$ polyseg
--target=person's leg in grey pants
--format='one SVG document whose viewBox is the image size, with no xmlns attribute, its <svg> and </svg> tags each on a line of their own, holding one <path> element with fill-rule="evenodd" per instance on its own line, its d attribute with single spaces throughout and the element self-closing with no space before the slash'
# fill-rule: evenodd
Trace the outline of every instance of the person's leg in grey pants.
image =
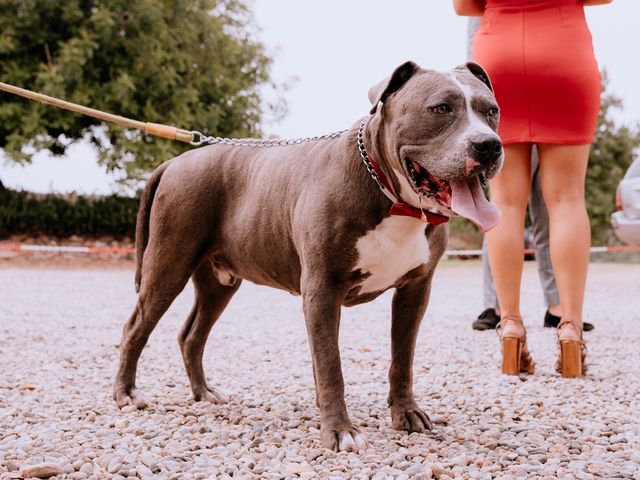
<svg viewBox="0 0 640 480">
<path fill-rule="evenodd" d="M 539 158 L 537 152 L 537 148 L 534 146 L 531 159 L 532 163 L 532 171 L 531 188 L 528 208 L 531 221 L 531 225 L 533 236 L 533 245 L 535 252 L 535 256 L 537 263 L 539 276 L 547 308 L 552 308 L 557 313 L 556 308 L 559 308 L 560 301 L 550 256 L 549 245 L 549 224 L 548 211 L 543 198 L 540 180 Z"/>
</svg>

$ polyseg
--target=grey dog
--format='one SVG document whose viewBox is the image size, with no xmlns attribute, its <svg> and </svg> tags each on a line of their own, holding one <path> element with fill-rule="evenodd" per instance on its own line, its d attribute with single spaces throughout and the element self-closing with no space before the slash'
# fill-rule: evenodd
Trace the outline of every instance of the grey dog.
<svg viewBox="0 0 640 480">
<path fill-rule="evenodd" d="M 189 151 L 161 165 L 151 176 L 141 198 L 136 230 L 138 303 L 124 328 L 114 395 L 118 406 L 133 404 L 142 409 L 148 404 L 135 385 L 137 362 L 152 330 L 191 277 L 195 288 L 195 304 L 179 335 L 179 342 L 194 398 L 218 404 L 228 401 L 224 394 L 207 383 L 201 359 L 209 332 L 244 279 L 301 295 L 311 352 L 316 389 L 316 401 L 320 411 L 322 445 L 328 449 L 358 451 L 367 446 L 363 435 L 352 424 L 346 411 L 338 338 L 341 307 L 368 302 L 393 287 L 389 405 L 394 429 L 422 432 L 431 428 L 429 417 L 414 400 L 412 366 L 418 329 L 427 306 L 433 272 L 446 247 L 448 231 L 445 222 L 452 215 L 465 216 L 485 230 L 496 224 L 499 215 L 483 195 L 479 176 L 493 177 L 501 167 L 504 150 L 496 133 L 499 112 L 487 73 L 478 65 L 470 62 L 446 73 L 423 69 L 408 61 L 368 92 L 372 105 L 371 115 L 337 138 L 269 148 L 213 145 Z"/>
</svg>

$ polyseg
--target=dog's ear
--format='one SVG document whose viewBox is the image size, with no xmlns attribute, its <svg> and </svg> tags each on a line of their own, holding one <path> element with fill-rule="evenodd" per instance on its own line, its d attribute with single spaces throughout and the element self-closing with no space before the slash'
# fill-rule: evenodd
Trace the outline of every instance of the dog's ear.
<svg viewBox="0 0 640 480">
<path fill-rule="evenodd" d="M 494 92 L 492 85 L 490 81 L 489 76 L 482 66 L 477 63 L 473 62 L 467 62 L 464 66 L 476 77 L 480 80 L 493 92 Z"/>
<path fill-rule="evenodd" d="M 369 99 L 372 104 L 371 114 L 375 113 L 377 107 L 380 102 L 384 102 L 388 96 L 399 90 L 420 68 L 417 64 L 411 61 L 407 61 L 395 69 L 391 77 L 385 79 L 377 84 L 369 90 L 368 95 Z"/>
</svg>

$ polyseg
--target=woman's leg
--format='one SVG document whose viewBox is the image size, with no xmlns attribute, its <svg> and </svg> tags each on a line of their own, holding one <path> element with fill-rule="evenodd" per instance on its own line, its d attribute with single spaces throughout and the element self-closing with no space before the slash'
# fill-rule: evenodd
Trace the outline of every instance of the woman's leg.
<svg viewBox="0 0 640 480">
<path fill-rule="evenodd" d="M 524 225 L 525 213 L 529 197 L 531 163 L 530 165 L 531 144 L 520 143 L 505 146 L 505 160 L 503 168 L 497 176 L 490 182 L 491 198 L 492 203 L 501 211 L 501 219 L 497 226 L 488 233 L 489 243 L 489 255 L 491 270 L 493 274 L 500 307 L 501 316 L 520 315 L 520 289 L 524 251 Z"/>
<path fill-rule="evenodd" d="M 549 212 L 550 228 L 550 246 L 552 263 L 558 286 L 563 317 L 576 323 L 581 331 L 584 295 L 589 258 L 590 240 L 590 226 L 585 204 L 585 191 L 584 186 L 590 145 L 567 145 L 539 144 L 541 184 L 544 198 Z M 575 338 L 580 339 L 580 331 L 572 328 Z"/>
</svg>

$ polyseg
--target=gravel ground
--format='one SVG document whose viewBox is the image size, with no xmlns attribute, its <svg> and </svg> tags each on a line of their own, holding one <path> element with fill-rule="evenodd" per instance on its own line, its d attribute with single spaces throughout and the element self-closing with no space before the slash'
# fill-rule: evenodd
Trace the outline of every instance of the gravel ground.
<svg viewBox="0 0 640 480">
<path fill-rule="evenodd" d="M 299 297 L 245 283 L 213 331 L 204 358 L 209 381 L 231 396 L 230 404 L 218 406 L 192 401 L 175 336 L 189 310 L 193 294 L 189 285 L 159 324 L 141 358 L 137 383 L 153 405 L 146 411 L 118 410 L 111 398 L 121 330 L 135 302 L 132 268 L 103 269 L 15 268 L 5 264 L 0 273 L 0 479 L 34 476 L 77 479 L 134 477 L 184 479 L 223 478 L 640 478 L 640 377 L 638 373 L 640 346 L 640 265 L 593 264 L 590 272 L 586 319 L 597 326 L 588 334 L 590 371 L 586 379 L 561 380 L 553 369 L 557 351 L 554 331 L 542 328 L 543 305 L 534 264 L 526 265 L 523 310 L 537 372 L 528 378 L 506 377 L 499 374 L 499 347 L 495 332 L 472 332 L 471 322 L 481 309 L 480 270 L 478 262 L 444 263 L 436 273 L 431 304 L 420 333 L 415 364 L 415 398 L 434 420 L 434 430 L 423 436 L 392 431 L 385 401 L 388 387 L 390 294 L 364 306 L 343 310 L 341 341 L 348 407 L 352 420 L 366 435 L 370 447 L 362 454 L 335 453 L 320 449 L 318 415 L 314 399 L 312 369 Z"/>
</svg>

